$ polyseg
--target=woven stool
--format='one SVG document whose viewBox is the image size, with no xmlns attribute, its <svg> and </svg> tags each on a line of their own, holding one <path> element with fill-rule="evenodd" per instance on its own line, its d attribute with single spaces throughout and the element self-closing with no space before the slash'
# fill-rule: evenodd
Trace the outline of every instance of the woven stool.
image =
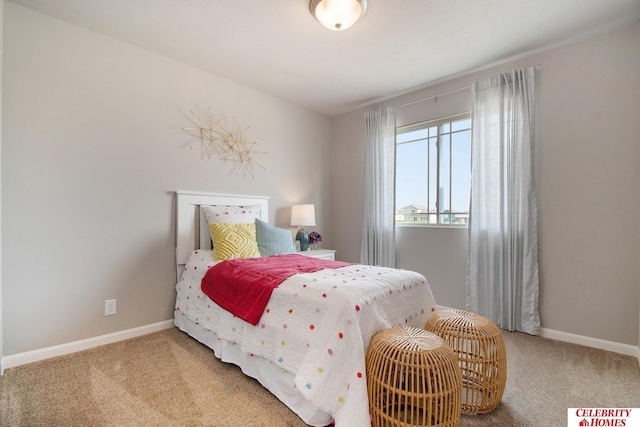
<svg viewBox="0 0 640 427">
<path fill-rule="evenodd" d="M 437 335 L 449 344 L 457 356 L 463 379 L 462 410 L 467 413 L 478 414 L 489 412 L 497 407 L 502 398 L 506 383 L 507 369 L 506 352 L 502 335 L 499 328 L 492 321 L 477 314 L 461 310 L 444 310 L 436 313 L 427 320 L 424 329 Z"/>
<path fill-rule="evenodd" d="M 372 426 L 458 426 L 461 418 L 461 404 L 462 380 L 456 357 L 450 346 L 437 336 L 419 328 L 405 327 L 394 327 L 379 332 L 373 337 L 367 350 L 366 361 L 367 383 Z"/>
</svg>

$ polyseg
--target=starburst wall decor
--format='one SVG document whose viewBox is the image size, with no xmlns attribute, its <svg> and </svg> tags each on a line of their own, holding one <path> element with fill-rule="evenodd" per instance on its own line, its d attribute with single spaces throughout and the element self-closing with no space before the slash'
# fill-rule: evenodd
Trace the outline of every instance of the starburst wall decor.
<svg viewBox="0 0 640 427">
<path fill-rule="evenodd" d="M 194 135 L 196 140 L 190 144 L 189 148 L 200 146 L 203 154 L 209 159 L 215 157 L 234 163 L 234 172 L 238 175 L 243 169 L 254 178 L 254 167 L 266 168 L 256 161 L 256 156 L 268 154 L 267 152 L 256 151 L 257 139 L 249 140 L 245 138 L 245 131 L 249 128 L 236 129 L 236 122 L 234 116 L 230 124 L 225 118 L 215 119 L 209 106 L 206 114 L 199 115 L 190 110 L 192 118 L 197 127 L 186 127 L 182 129 Z"/>
</svg>

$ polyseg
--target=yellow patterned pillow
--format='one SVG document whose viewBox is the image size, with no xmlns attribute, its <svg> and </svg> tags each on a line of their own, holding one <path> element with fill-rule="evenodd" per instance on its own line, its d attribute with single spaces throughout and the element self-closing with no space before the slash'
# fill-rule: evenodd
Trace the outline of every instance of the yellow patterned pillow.
<svg viewBox="0 0 640 427">
<path fill-rule="evenodd" d="M 260 256 L 256 240 L 255 227 L 255 223 L 245 224 L 211 223 L 209 227 L 215 251 L 215 260 L 224 260 L 238 258 L 256 257 Z"/>
</svg>

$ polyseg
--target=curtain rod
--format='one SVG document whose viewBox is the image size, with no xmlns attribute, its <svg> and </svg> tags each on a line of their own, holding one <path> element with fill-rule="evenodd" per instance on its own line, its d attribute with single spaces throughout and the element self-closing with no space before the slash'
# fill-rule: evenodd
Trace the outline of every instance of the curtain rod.
<svg viewBox="0 0 640 427">
<path fill-rule="evenodd" d="M 395 107 L 397 108 L 402 108 L 416 103 L 434 99 L 445 96 L 464 90 L 470 89 L 472 85 L 467 85 L 462 87 L 444 92 L 431 96 L 407 102 L 407 103 L 400 104 Z"/>
<path fill-rule="evenodd" d="M 396 105 L 396 108 L 400 108 L 411 105 L 416 103 L 439 98 L 445 96 L 464 90 L 470 89 L 473 86 L 470 84 L 465 86 L 455 89 L 443 92 L 439 94 L 407 102 L 402 104 Z M 536 70 L 541 68 L 540 64 L 530 67 Z"/>
</svg>

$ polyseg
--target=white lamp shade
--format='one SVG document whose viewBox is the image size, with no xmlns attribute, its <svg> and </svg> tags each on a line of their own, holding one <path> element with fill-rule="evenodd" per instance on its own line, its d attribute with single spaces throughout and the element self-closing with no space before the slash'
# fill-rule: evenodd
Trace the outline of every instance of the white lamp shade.
<svg viewBox="0 0 640 427">
<path fill-rule="evenodd" d="M 363 15 L 366 10 L 366 0 L 312 0 L 310 4 L 310 9 L 312 14 L 322 25 L 331 30 L 336 31 L 342 31 L 349 28 Z"/>
<path fill-rule="evenodd" d="M 315 213 L 315 206 L 312 204 L 302 204 L 300 205 L 293 205 L 291 209 L 291 220 L 290 225 L 302 227 L 307 226 L 316 226 Z"/>
</svg>

